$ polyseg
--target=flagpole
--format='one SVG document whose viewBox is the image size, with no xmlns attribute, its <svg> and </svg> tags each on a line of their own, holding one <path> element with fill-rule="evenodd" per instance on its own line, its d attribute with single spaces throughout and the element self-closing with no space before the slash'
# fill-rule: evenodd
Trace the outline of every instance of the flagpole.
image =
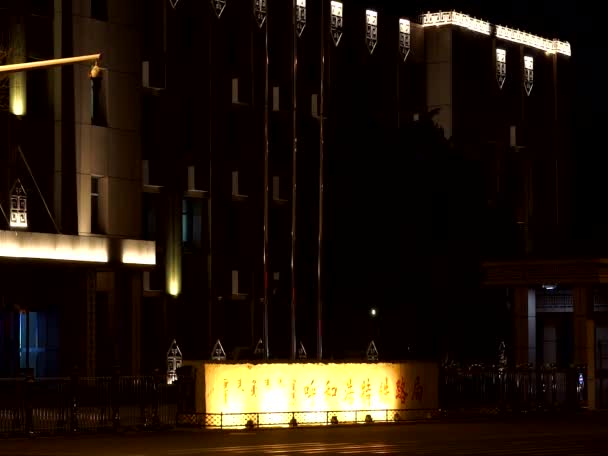
<svg viewBox="0 0 608 456">
<path fill-rule="evenodd" d="M 325 58 L 325 1 L 322 1 L 320 18 L 321 20 L 321 29 L 320 50 L 321 54 L 320 81 L 320 106 L 319 110 L 320 114 L 319 120 L 320 124 L 319 145 L 319 209 L 317 273 L 317 359 L 322 361 L 323 353 L 322 324 L 323 322 L 322 314 L 323 310 L 322 275 L 323 243 L 323 233 L 324 183 L 324 115 L 325 103 L 324 98 Z"/>
<path fill-rule="evenodd" d="M 269 246 L 269 150 L 269 108 L 268 104 L 269 98 L 269 64 L 268 41 L 268 23 L 269 21 L 268 12 L 266 12 L 264 44 L 265 48 L 265 83 L 264 106 L 264 325 L 263 329 L 264 341 L 264 359 L 269 360 L 269 330 L 268 311 L 269 307 L 268 278 Z"/>
<path fill-rule="evenodd" d="M 290 356 L 291 360 L 296 360 L 296 354 L 296 273 L 295 262 L 296 240 L 296 199 L 297 195 L 296 191 L 297 175 L 297 69 L 297 42 L 298 38 L 297 23 L 297 12 L 298 14 L 297 0 L 293 0 L 292 22 L 293 30 L 292 65 L 292 137 L 293 141 L 292 156 L 292 195 L 291 202 L 292 206 L 291 223 L 291 256 L 290 260 L 291 276 L 290 328 L 291 337 L 290 340 Z"/>
</svg>

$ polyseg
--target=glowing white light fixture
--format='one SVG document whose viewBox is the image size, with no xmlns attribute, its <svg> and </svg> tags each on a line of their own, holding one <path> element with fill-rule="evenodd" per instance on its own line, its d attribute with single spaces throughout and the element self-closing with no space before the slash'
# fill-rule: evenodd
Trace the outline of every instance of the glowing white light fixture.
<svg viewBox="0 0 608 456">
<path fill-rule="evenodd" d="M 406 60 L 409 54 L 411 47 L 411 25 L 409 20 L 404 18 L 399 18 L 399 50 L 404 62 Z"/>
<path fill-rule="evenodd" d="M 370 310 L 370 314 L 373 318 L 374 317 L 377 315 L 377 309 L 372 307 Z"/>
<path fill-rule="evenodd" d="M 0 257 L 15 258 L 23 258 L 49 260 L 56 260 L 99 263 L 108 263 L 109 249 L 109 242 L 108 238 L 40 233 L 9 231 L 0 231 Z"/>
<path fill-rule="evenodd" d="M 342 36 L 343 24 L 343 4 L 342 2 L 331 0 L 331 21 L 330 26 L 332 38 L 336 47 L 339 43 Z"/>
<path fill-rule="evenodd" d="M 301 36 L 306 25 L 306 0 L 297 0 L 296 5 L 296 30 L 299 37 Z"/>
<path fill-rule="evenodd" d="M 524 87 L 528 96 L 530 95 L 533 85 L 534 77 L 533 56 L 524 56 Z"/>
<path fill-rule="evenodd" d="M 551 290 L 555 290 L 557 287 L 557 285 L 555 284 L 546 284 L 542 285 L 542 287 L 543 289 L 551 291 Z"/>
<path fill-rule="evenodd" d="M 372 55 L 377 44 L 378 36 L 378 15 L 377 11 L 367 9 L 366 12 L 366 42 L 369 51 Z"/>
<path fill-rule="evenodd" d="M 426 13 L 421 16 L 421 22 L 423 27 L 449 25 L 456 25 L 470 30 L 488 35 L 491 35 L 491 26 L 489 22 L 474 18 L 465 14 L 454 11 L 445 12 L 441 11 L 434 13 Z"/>
<path fill-rule="evenodd" d="M 501 90 L 506 79 L 506 50 L 498 48 L 496 50 L 496 76 L 498 84 Z"/>
<path fill-rule="evenodd" d="M 144 265 L 156 265 L 156 246 L 154 241 L 135 240 L 129 239 L 123 239 L 121 242 L 121 260 L 123 264 Z"/>
<path fill-rule="evenodd" d="M 267 0 L 254 0 L 254 14 L 257 24 L 261 28 L 265 22 L 267 17 Z"/>
<path fill-rule="evenodd" d="M 211 3 L 217 17 L 220 18 L 226 6 L 226 0 L 211 0 Z"/>
</svg>

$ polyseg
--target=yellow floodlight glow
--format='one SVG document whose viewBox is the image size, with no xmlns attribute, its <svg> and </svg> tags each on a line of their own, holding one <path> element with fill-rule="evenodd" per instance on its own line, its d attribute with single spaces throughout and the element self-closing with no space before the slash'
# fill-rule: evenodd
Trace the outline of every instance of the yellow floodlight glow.
<svg viewBox="0 0 608 456">
<path fill-rule="evenodd" d="M 172 296 L 177 297 L 179 294 L 179 285 L 178 280 L 174 278 L 174 279 L 169 280 L 168 293 Z"/>
<path fill-rule="evenodd" d="M 104 263 L 108 262 L 109 243 L 107 238 L 24 232 L 8 231 L 0 231 L 0 257 L 15 258 L 23 258 L 49 260 L 56 260 L 99 263 Z"/>
<path fill-rule="evenodd" d="M 94 62 L 101 59 L 101 55 L 99 52 L 98 54 L 94 54 L 72 57 L 30 62 L 12 64 L 0 66 L 0 73 L 12 73 L 30 70 L 33 69 L 47 68 L 83 62 Z"/>
<path fill-rule="evenodd" d="M 393 417 L 387 415 L 389 410 L 420 409 L 433 409 L 437 407 L 437 365 L 432 363 L 355 363 L 333 364 L 312 363 L 292 364 L 283 363 L 271 364 L 204 364 L 204 401 L 206 414 L 222 414 L 222 427 L 243 427 L 255 412 L 260 426 L 287 426 L 293 412 L 298 424 L 328 424 L 334 415 L 343 423 L 364 422 L 368 413 L 374 421 L 384 421 Z"/>
<path fill-rule="evenodd" d="M 24 72 L 11 74 L 9 78 L 9 108 L 11 113 L 17 116 L 21 116 L 25 115 L 26 109 L 26 96 L 27 92 L 26 87 L 26 76 Z"/>
<path fill-rule="evenodd" d="M 154 241 L 149 241 L 126 239 L 121 241 L 121 245 L 122 255 L 121 260 L 123 264 L 146 265 L 156 265 L 156 245 Z"/>
</svg>

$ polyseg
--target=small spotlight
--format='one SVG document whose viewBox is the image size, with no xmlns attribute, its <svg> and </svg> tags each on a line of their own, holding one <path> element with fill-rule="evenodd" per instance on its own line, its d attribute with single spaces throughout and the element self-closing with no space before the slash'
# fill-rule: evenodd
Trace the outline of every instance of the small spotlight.
<svg viewBox="0 0 608 456">
<path fill-rule="evenodd" d="M 370 314 L 373 318 L 374 317 L 377 315 L 377 311 L 376 308 L 371 308 L 370 310 Z"/>
<path fill-rule="evenodd" d="M 542 287 L 543 289 L 548 290 L 553 290 L 557 288 L 557 285 L 555 284 L 543 284 Z"/>
</svg>

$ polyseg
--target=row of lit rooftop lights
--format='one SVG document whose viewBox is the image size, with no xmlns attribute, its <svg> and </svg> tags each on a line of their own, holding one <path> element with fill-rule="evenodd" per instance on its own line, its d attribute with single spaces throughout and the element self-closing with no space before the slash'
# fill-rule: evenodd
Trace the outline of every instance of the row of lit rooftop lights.
<svg viewBox="0 0 608 456">
<path fill-rule="evenodd" d="M 539 49 L 548 53 L 559 53 L 567 56 L 571 56 L 571 48 L 569 43 L 560 41 L 556 39 L 551 40 L 544 38 L 522 31 L 499 25 L 493 26 L 488 22 L 454 11 L 444 12 L 428 13 L 421 15 L 420 20 L 422 27 L 448 25 L 456 25 L 477 32 L 489 35 L 494 31 L 497 38 Z"/>
<path fill-rule="evenodd" d="M 420 21 L 423 27 L 449 25 L 455 25 L 480 33 L 487 35 L 491 35 L 494 33 L 497 38 L 539 49 L 551 54 L 559 53 L 567 56 L 571 56 L 571 48 L 569 43 L 560 41 L 556 39 L 551 40 L 522 31 L 499 25 L 494 26 L 488 22 L 459 12 L 453 11 L 441 12 L 427 13 L 420 16 Z M 378 19 L 378 15 L 377 11 L 367 9 L 366 12 L 366 25 L 377 26 Z M 338 1 L 331 1 L 331 7 L 332 15 L 339 17 L 343 17 L 343 3 Z M 410 20 L 401 18 L 399 22 L 400 33 L 409 33 L 410 27 Z M 305 8 L 306 0 L 298 0 L 298 5 Z"/>
</svg>

